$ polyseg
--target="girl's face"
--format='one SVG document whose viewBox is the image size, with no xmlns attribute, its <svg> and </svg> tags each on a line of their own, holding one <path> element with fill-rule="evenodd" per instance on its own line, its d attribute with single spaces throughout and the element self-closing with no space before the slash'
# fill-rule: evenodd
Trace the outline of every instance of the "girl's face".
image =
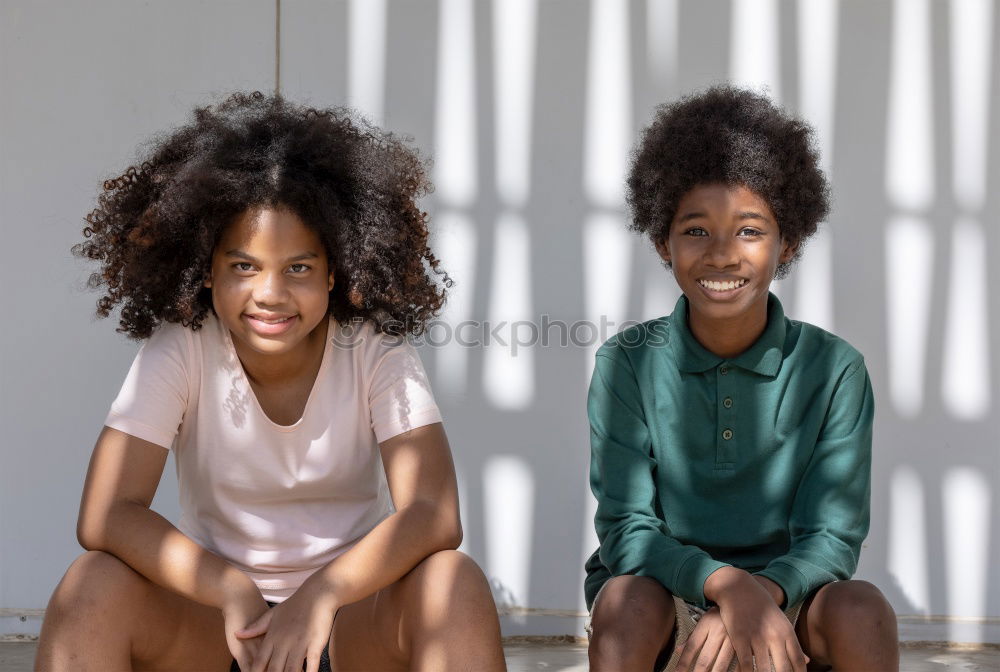
<svg viewBox="0 0 1000 672">
<path fill-rule="evenodd" d="M 695 187 L 682 197 L 666 240 L 656 245 L 662 258 L 671 264 L 676 279 L 688 301 L 692 317 L 721 320 L 745 317 L 758 310 L 766 310 L 767 295 L 779 263 L 790 261 L 796 249 L 782 238 L 777 221 L 768 203 L 756 193 L 745 187 L 720 184 L 703 184 Z"/>
<path fill-rule="evenodd" d="M 220 320 L 232 333 L 234 340 L 260 354 L 276 355 L 289 353 L 328 316 L 329 293 L 334 286 L 334 276 L 323 245 L 317 233 L 305 225 L 299 216 L 289 210 L 264 207 L 246 211 L 235 219 L 224 231 L 213 253 L 210 273 L 204 284 L 211 289 L 214 308 Z"/>
</svg>

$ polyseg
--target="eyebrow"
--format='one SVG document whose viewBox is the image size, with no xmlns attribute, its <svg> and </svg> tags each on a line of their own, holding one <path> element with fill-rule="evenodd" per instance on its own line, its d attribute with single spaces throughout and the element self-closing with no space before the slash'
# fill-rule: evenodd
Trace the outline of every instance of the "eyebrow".
<svg viewBox="0 0 1000 672">
<path fill-rule="evenodd" d="M 677 224 L 683 223 L 690 220 L 695 219 L 706 217 L 705 213 L 698 211 L 694 212 L 690 212 L 683 215 L 677 220 Z"/>
<path fill-rule="evenodd" d="M 225 252 L 225 256 L 243 259 L 255 263 L 259 263 L 259 260 L 252 256 L 238 249 L 235 249 Z M 284 261 L 285 264 L 296 262 L 302 260 L 319 258 L 318 254 L 311 252 L 307 252 L 289 258 Z"/>
<path fill-rule="evenodd" d="M 755 211 L 743 211 L 738 213 L 738 219 L 743 220 L 753 220 L 770 221 L 765 215 Z M 706 213 L 699 211 L 682 214 L 677 221 L 678 224 L 691 220 L 707 217 Z"/>
<path fill-rule="evenodd" d="M 755 219 L 753 220 L 769 221 L 769 218 L 762 214 L 758 212 L 754 211 L 741 211 L 738 216 L 740 220 Z"/>
</svg>

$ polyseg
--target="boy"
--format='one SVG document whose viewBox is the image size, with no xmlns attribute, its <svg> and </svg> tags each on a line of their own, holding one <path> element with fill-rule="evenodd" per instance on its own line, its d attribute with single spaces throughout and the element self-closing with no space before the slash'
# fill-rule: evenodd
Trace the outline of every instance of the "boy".
<svg viewBox="0 0 1000 672">
<path fill-rule="evenodd" d="M 588 403 L 592 448 L 591 483 L 598 505 L 595 523 L 601 546 L 588 561 L 585 590 L 592 617 L 589 655 L 592 670 L 689 670 L 778 670 L 898 670 L 895 614 L 881 593 L 869 583 L 850 580 L 869 524 L 870 465 L 873 395 L 862 355 L 844 341 L 816 327 L 787 319 L 769 284 L 785 274 L 828 211 L 828 190 L 807 125 L 784 114 L 761 95 L 730 87 L 717 87 L 659 109 L 636 154 L 627 185 L 633 230 L 648 235 L 684 293 L 671 315 L 619 333 L 598 350 Z"/>
</svg>

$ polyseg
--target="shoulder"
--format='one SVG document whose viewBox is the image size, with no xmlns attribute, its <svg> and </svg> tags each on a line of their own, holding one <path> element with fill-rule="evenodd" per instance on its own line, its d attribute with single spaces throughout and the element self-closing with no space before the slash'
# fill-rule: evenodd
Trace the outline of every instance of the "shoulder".
<svg viewBox="0 0 1000 672">
<path fill-rule="evenodd" d="M 618 361 L 633 361 L 646 355 L 650 352 L 661 350 L 669 344 L 671 335 L 670 318 L 666 316 L 632 325 L 623 329 L 605 341 L 599 348 L 596 354 L 598 358 L 603 357 Z"/>
<path fill-rule="evenodd" d="M 796 320 L 788 320 L 784 350 L 785 361 L 791 360 L 803 364 L 809 364 L 808 368 L 815 374 L 818 368 L 833 378 L 839 375 L 850 375 L 865 368 L 864 357 L 862 353 L 845 339 L 824 329 L 809 323 Z"/>
<path fill-rule="evenodd" d="M 417 353 L 405 336 L 397 336 L 386 334 L 376 329 L 371 321 L 365 320 L 352 320 L 345 323 L 331 322 L 330 338 L 333 349 L 342 358 L 346 356 L 358 363 L 366 370 L 371 370 L 379 366 L 382 361 L 399 356 L 415 358 Z"/>
</svg>

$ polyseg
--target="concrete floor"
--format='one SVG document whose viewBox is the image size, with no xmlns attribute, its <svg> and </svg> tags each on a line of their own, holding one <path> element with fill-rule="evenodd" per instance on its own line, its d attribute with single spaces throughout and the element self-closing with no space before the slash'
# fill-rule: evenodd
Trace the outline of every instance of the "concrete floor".
<svg viewBox="0 0 1000 672">
<path fill-rule="evenodd" d="M 1000 669 L 1000 649 L 995 648 L 976 650 L 949 649 L 943 646 L 917 646 L 907 645 L 902 649 L 901 672 L 995 672 Z M 586 646 L 581 644 L 513 641 L 506 644 L 505 649 L 509 672 L 526 672 L 538 670 L 549 672 L 587 672 Z M 31 672 L 35 653 L 36 641 L 0 641 L 0 672 Z"/>
</svg>

